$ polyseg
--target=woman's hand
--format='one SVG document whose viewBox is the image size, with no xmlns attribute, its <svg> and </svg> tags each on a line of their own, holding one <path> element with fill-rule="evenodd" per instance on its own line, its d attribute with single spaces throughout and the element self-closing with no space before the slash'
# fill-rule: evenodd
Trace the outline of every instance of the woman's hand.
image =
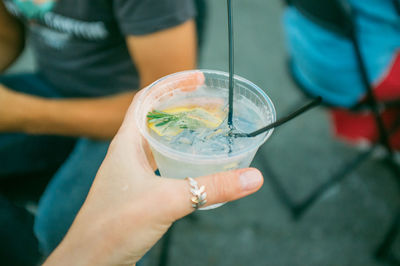
<svg viewBox="0 0 400 266">
<path fill-rule="evenodd" d="M 136 263 L 164 234 L 173 222 L 193 212 L 191 201 L 190 187 L 187 180 L 161 178 L 154 175 L 155 164 L 147 144 L 141 136 L 135 122 L 133 111 L 138 98 L 138 94 L 129 109 L 120 130 L 111 143 L 108 153 L 98 172 L 88 196 L 64 240 L 48 259 L 44 265 L 131 265 Z M 207 205 L 234 200 L 248 195 L 255 192 L 262 186 L 263 178 L 259 171 L 255 169 L 242 169 L 233 171 L 197 178 L 199 185 L 205 185 L 207 194 Z"/>
</svg>

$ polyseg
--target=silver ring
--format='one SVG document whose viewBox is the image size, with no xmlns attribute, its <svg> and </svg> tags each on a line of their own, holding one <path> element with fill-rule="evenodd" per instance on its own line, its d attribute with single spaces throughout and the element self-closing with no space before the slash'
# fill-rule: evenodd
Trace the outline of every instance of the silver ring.
<svg viewBox="0 0 400 266">
<path fill-rule="evenodd" d="M 190 187 L 190 191 L 193 196 L 191 199 L 193 209 L 197 209 L 202 206 L 207 202 L 206 197 L 207 197 L 207 193 L 205 191 L 205 187 L 204 185 L 199 188 L 198 185 L 197 181 L 192 178 L 188 177 L 186 179 L 188 180 L 191 188 Z"/>
</svg>

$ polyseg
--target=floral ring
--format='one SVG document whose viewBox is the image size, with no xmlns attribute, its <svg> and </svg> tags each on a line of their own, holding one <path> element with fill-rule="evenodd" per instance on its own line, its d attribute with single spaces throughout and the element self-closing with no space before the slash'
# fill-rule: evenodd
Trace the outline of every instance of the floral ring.
<svg viewBox="0 0 400 266">
<path fill-rule="evenodd" d="M 193 196 L 191 199 L 192 207 L 197 210 L 199 208 L 205 204 L 206 204 L 207 200 L 207 194 L 205 191 L 205 187 L 204 185 L 199 188 L 198 183 L 197 181 L 192 178 L 188 177 L 185 179 L 188 180 L 190 185 L 190 191 Z"/>
</svg>

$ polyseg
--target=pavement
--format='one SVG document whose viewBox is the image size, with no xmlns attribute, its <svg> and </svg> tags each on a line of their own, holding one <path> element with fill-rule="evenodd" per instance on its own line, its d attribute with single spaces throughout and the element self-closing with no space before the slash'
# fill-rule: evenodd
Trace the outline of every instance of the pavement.
<svg viewBox="0 0 400 266">
<path fill-rule="evenodd" d="M 390 265 L 373 259 L 373 252 L 383 237 L 395 212 L 399 194 L 392 176 L 379 159 L 369 159 L 325 194 L 298 220 L 293 219 L 289 211 L 279 198 L 271 183 L 271 167 L 275 177 L 289 193 L 294 202 L 300 201 L 344 164 L 358 154 L 358 149 L 333 138 L 328 115 L 324 107 L 319 107 L 275 130 L 274 134 L 260 149 L 252 165 L 264 173 L 265 183 L 260 191 L 249 197 L 209 211 L 198 211 L 191 219 L 186 218 L 176 223 L 171 236 L 168 257 L 168 265 L 181 266 L 213 265 L 228 266 L 266 265 L 271 266 L 369 266 Z M 306 101 L 288 75 L 285 66 L 286 55 L 281 20 L 283 6 L 280 0 L 247 0 L 243 1 L 233 1 L 235 33 L 235 73 L 249 79 L 265 90 L 275 104 L 279 117 Z M 201 53 L 199 68 L 228 71 L 226 0 L 207 0 L 209 13 L 204 46 Z M 33 70 L 33 59 L 29 51 L 10 71 Z M 162 240 L 148 254 L 143 266 L 158 265 Z M 400 241 L 398 237 L 392 249 L 393 254 L 400 255 Z"/>
<path fill-rule="evenodd" d="M 393 178 L 382 163 L 375 159 L 368 160 L 337 185 L 328 191 L 298 221 L 294 220 L 273 189 L 268 175 L 271 167 L 277 179 L 289 193 L 294 201 L 299 201 L 360 152 L 355 148 L 333 138 L 328 115 L 324 107 L 318 107 L 295 120 L 275 130 L 272 137 L 260 149 L 252 165 L 263 172 L 265 179 L 264 187 L 253 196 L 223 206 L 215 210 L 195 212 L 195 219 L 184 219 L 176 223 L 170 241 L 168 265 L 181 266 L 213 265 L 226 266 L 268 265 L 275 266 L 365 266 L 388 265 L 373 258 L 373 251 L 382 239 L 395 211 L 399 196 Z M 286 58 L 284 39 L 281 23 L 281 17 L 284 7 L 280 0 L 247 0 L 233 2 L 234 14 L 235 56 L 235 73 L 249 79 L 265 90 L 275 104 L 278 118 L 306 101 L 288 75 L 285 64 Z M 228 56 L 226 0 L 208 0 L 209 17 L 206 26 L 206 35 L 199 68 L 228 71 Z M 157 265 L 160 255 L 161 243 L 150 251 L 146 266 Z M 391 252 L 400 255 L 400 241 L 396 240 Z"/>
</svg>

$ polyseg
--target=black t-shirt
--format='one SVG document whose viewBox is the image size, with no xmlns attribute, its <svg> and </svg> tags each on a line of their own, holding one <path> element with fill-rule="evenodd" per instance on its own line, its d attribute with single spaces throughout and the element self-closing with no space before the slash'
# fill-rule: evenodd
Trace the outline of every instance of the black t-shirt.
<svg viewBox="0 0 400 266">
<path fill-rule="evenodd" d="M 193 0 L 59 0 L 54 2 L 50 0 L 44 4 L 35 4 L 35 0 L 3 0 L 9 12 L 23 20 L 26 24 L 40 73 L 49 81 L 60 94 L 69 97 L 102 96 L 139 88 L 139 79 L 137 71 L 128 52 L 125 40 L 126 35 L 144 35 L 178 25 L 195 16 L 195 10 Z"/>
</svg>

